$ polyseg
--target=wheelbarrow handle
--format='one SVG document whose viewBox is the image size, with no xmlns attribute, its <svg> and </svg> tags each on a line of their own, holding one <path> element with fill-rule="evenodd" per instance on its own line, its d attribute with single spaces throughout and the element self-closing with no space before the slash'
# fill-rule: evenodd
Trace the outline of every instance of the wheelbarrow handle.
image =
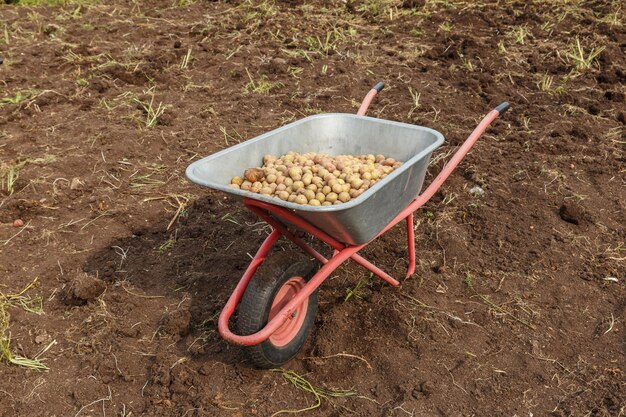
<svg viewBox="0 0 626 417">
<path fill-rule="evenodd" d="M 383 82 L 379 82 L 372 88 L 378 92 L 383 91 L 381 90 L 385 87 L 385 83 Z"/>
<path fill-rule="evenodd" d="M 409 204 L 381 233 L 382 234 L 394 225 L 418 209 L 423 205 L 435 194 L 450 175 L 493 121 L 508 110 L 511 105 L 507 102 L 503 102 L 494 109 L 489 112 L 480 122 L 456 152 L 442 170 L 426 189 Z"/>
<path fill-rule="evenodd" d="M 506 102 L 503 102 L 495 108 L 496 112 L 497 110 L 500 116 L 504 114 L 510 107 L 510 103 L 505 101 Z"/>
<path fill-rule="evenodd" d="M 378 82 L 368 93 L 365 97 L 358 111 L 357 110 L 357 115 L 364 116 L 366 113 L 370 105 L 377 93 L 383 89 L 385 85 L 383 82 Z"/>
</svg>

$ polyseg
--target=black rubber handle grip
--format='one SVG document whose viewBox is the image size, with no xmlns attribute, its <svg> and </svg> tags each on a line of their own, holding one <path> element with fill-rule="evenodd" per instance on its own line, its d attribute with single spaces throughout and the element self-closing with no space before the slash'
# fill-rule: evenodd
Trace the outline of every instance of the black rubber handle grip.
<svg viewBox="0 0 626 417">
<path fill-rule="evenodd" d="M 499 112 L 500 115 L 502 115 L 509 109 L 510 105 L 510 103 L 508 102 L 503 102 L 494 109 Z"/>
<path fill-rule="evenodd" d="M 375 90 L 379 92 L 384 88 L 385 84 L 384 82 L 379 82 L 372 88 Z"/>
</svg>

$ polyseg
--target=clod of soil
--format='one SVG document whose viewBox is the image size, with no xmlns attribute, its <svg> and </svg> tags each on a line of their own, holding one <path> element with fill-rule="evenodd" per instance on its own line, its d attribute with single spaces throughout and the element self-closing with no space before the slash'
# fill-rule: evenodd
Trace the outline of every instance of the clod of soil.
<svg viewBox="0 0 626 417">
<path fill-rule="evenodd" d="M 189 332 L 190 328 L 191 318 L 191 314 L 187 308 L 180 308 L 180 309 L 167 313 L 163 320 L 164 331 L 168 334 L 173 335 L 184 336 Z"/>
<path fill-rule="evenodd" d="M 563 203 L 559 209 L 559 215 L 561 219 L 565 221 L 576 225 L 580 225 L 584 221 L 586 217 L 584 210 L 579 206 L 573 204 L 567 203 Z"/>
<path fill-rule="evenodd" d="M 69 286 L 64 289 L 63 297 L 64 302 L 69 305 L 83 305 L 101 295 L 106 290 L 106 283 L 98 278 L 87 274 L 82 274 L 73 279 Z"/>
</svg>

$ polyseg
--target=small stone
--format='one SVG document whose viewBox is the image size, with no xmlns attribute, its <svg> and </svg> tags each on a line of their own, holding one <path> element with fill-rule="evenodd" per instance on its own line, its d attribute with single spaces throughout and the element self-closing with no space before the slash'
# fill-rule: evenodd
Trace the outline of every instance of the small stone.
<svg viewBox="0 0 626 417">
<path fill-rule="evenodd" d="M 475 197 L 482 197 L 485 193 L 485 191 L 479 186 L 475 186 L 469 190 L 469 193 Z"/>
<path fill-rule="evenodd" d="M 24 225 L 24 221 L 21 219 L 15 219 L 13 222 L 13 227 L 22 227 Z"/>
<path fill-rule="evenodd" d="M 45 342 L 48 338 L 48 337 L 46 334 L 42 334 L 35 337 L 35 341 L 37 344 L 41 344 Z"/>
</svg>

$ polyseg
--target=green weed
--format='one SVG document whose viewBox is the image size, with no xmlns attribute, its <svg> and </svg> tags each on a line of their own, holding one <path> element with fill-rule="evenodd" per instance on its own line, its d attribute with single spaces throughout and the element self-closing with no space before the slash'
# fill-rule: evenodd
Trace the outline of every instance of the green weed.
<svg viewBox="0 0 626 417">
<path fill-rule="evenodd" d="M 277 88 L 283 84 L 277 83 L 273 83 L 269 81 L 266 75 L 262 75 L 257 81 L 255 81 L 246 67 L 246 72 L 250 81 L 244 86 L 243 91 L 246 94 L 251 92 L 259 94 L 265 94 L 269 93 L 272 89 Z"/>
<path fill-rule="evenodd" d="M 18 104 L 24 100 L 28 97 L 28 94 L 24 94 L 20 91 L 19 91 L 14 94 L 16 95 L 12 97 L 10 96 L 4 97 L 0 99 L 0 107 L 6 104 Z"/>
<path fill-rule="evenodd" d="M 47 155 L 42 158 L 28 158 L 23 160 L 19 160 L 11 164 L 0 164 L 0 188 L 6 190 L 7 194 L 11 195 L 14 191 L 14 187 L 15 183 L 19 177 L 19 171 L 28 164 L 43 165 L 54 162 L 57 158 L 53 155 Z"/>
<path fill-rule="evenodd" d="M 596 59 L 599 55 L 605 49 L 605 45 L 597 48 L 593 48 L 587 53 L 583 48 L 580 43 L 580 39 L 577 37 L 574 43 L 570 45 L 570 51 L 565 55 L 574 63 L 576 71 L 583 71 L 589 69 L 593 66 L 596 61 Z"/>
<path fill-rule="evenodd" d="M 530 34 L 530 30 L 525 26 L 519 26 L 508 33 L 508 35 L 514 39 L 517 44 L 524 45 L 529 34 Z"/>
<path fill-rule="evenodd" d="M 364 295 L 364 288 L 371 287 L 373 282 L 372 280 L 373 274 L 369 273 L 371 274 L 367 277 L 362 278 L 356 283 L 355 287 L 346 289 L 346 295 L 343 302 L 347 302 L 350 298 L 355 297 L 361 300 Z"/>
<path fill-rule="evenodd" d="M 161 102 L 155 105 L 155 101 L 154 92 L 151 93 L 150 101 L 143 101 L 137 98 L 132 99 L 134 102 L 139 104 L 143 109 L 145 113 L 145 118 L 143 122 L 146 128 L 154 128 L 158 124 L 159 118 L 163 115 L 165 111 L 169 106 L 165 105 Z"/>
<path fill-rule="evenodd" d="M 163 253 L 170 249 L 175 245 L 176 241 L 175 239 L 171 238 L 167 240 L 164 243 L 159 246 L 159 252 Z"/>
</svg>

